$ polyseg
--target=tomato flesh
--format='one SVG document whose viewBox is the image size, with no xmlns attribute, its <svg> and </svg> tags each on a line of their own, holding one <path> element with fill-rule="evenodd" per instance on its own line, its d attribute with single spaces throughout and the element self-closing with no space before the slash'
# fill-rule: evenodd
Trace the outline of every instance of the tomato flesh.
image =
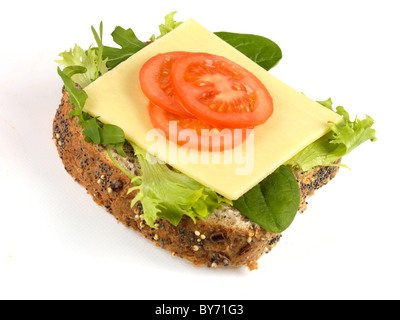
<svg viewBox="0 0 400 320">
<path fill-rule="evenodd" d="M 259 125 L 267 121 L 273 112 L 273 101 L 268 91 L 260 80 L 250 72 L 234 62 L 223 57 L 207 53 L 175 51 L 156 55 L 147 61 L 140 70 L 139 78 L 142 89 L 150 101 L 148 110 L 153 126 L 163 131 L 168 139 L 182 146 L 203 151 L 220 151 L 232 149 L 247 139 L 254 126 Z"/>
<path fill-rule="evenodd" d="M 262 83 L 251 73 L 237 64 L 223 57 L 206 53 L 193 53 L 183 55 L 173 63 L 170 75 L 175 93 L 186 110 L 199 119 L 218 127 L 229 128 L 243 128 L 262 124 L 272 115 L 273 109 L 272 99 L 268 91 Z"/>
<path fill-rule="evenodd" d="M 190 118 L 194 117 L 187 111 L 185 109 L 175 94 L 175 90 L 172 84 L 170 76 L 172 66 L 177 59 L 188 53 L 178 51 L 176 52 L 170 52 L 156 55 L 147 61 L 143 66 L 140 71 L 139 77 L 142 90 L 147 97 L 153 102 L 162 108 L 172 113 Z"/>
<path fill-rule="evenodd" d="M 151 121 L 154 127 L 162 130 L 165 134 L 167 139 L 176 143 L 181 146 L 183 146 L 200 151 L 221 151 L 233 149 L 235 147 L 245 141 L 248 136 L 253 130 L 249 128 L 245 129 L 225 129 L 217 128 L 198 119 L 191 119 L 173 114 L 161 108 L 150 102 L 149 107 L 149 113 Z"/>
</svg>

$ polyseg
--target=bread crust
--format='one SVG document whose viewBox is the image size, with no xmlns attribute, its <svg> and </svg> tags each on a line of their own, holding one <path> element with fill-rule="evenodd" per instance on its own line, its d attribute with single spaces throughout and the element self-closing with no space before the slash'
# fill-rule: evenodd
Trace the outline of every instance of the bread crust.
<svg viewBox="0 0 400 320">
<path fill-rule="evenodd" d="M 236 209 L 227 207 L 212 214 L 204 221 L 198 221 L 195 225 L 191 219 L 185 216 L 177 227 L 164 220 L 157 221 L 157 229 L 149 227 L 143 219 L 143 212 L 140 202 L 131 209 L 130 205 L 135 193 L 127 194 L 131 180 L 114 165 L 103 148 L 94 144 L 85 141 L 82 128 L 73 117 L 67 116 L 73 109 L 67 92 L 63 89 L 61 103 L 58 108 L 53 122 L 53 138 L 60 157 L 66 170 L 75 180 L 83 186 L 97 204 L 104 207 L 110 213 L 127 227 L 137 231 L 156 245 L 172 253 L 172 255 L 184 258 L 197 266 L 205 265 L 209 267 L 230 266 L 234 267 L 246 266 L 251 270 L 257 269 L 257 262 L 261 255 L 270 251 L 281 238 L 281 234 L 274 234 L 263 229 L 238 213 Z M 331 180 L 337 173 L 339 167 L 319 167 L 312 171 L 306 172 L 294 172 L 301 191 L 301 202 L 299 211 L 303 212 L 306 208 L 307 204 L 306 200 L 318 189 Z"/>
</svg>

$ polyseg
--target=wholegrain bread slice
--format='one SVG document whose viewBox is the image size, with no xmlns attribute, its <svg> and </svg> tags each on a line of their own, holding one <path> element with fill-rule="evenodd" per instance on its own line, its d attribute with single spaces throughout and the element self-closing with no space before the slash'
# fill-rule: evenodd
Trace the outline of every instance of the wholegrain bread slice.
<svg viewBox="0 0 400 320">
<path fill-rule="evenodd" d="M 269 252 L 281 238 L 281 234 L 275 234 L 265 230 L 245 217 L 236 209 L 228 205 L 216 210 L 204 221 L 199 221 L 195 224 L 189 217 L 185 216 L 177 227 L 164 220 L 157 220 L 157 228 L 149 227 L 143 219 L 143 210 L 139 201 L 132 209 L 131 202 L 135 195 L 134 191 L 128 195 L 128 190 L 131 186 L 129 178 L 114 165 L 108 156 L 105 147 L 84 141 L 83 128 L 78 123 L 77 118 L 68 116 L 73 109 L 67 92 L 63 89 L 61 103 L 58 108 L 53 122 L 53 138 L 66 171 L 79 183 L 84 187 L 98 205 L 102 206 L 118 220 L 127 227 L 137 231 L 158 246 L 170 252 L 174 255 L 185 259 L 197 266 L 205 265 L 210 267 L 229 266 L 246 266 L 251 270 L 257 269 L 257 260 L 265 253 Z M 299 212 L 303 212 L 307 206 L 306 200 L 318 189 L 330 181 L 338 173 L 338 167 L 334 166 L 316 168 L 308 172 L 293 170 L 301 191 L 301 199 Z M 124 149 L 127 155 L 124 159 L 113 151 L 113 156 L 123 168 L 133 175 L 141 175 L 139 162 L 129 144 L 125 144 Z"/>
</svg>

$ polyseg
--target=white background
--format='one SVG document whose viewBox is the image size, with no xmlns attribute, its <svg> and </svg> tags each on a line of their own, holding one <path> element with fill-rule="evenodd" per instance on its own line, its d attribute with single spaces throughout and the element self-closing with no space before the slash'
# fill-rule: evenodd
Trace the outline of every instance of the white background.
<svg viewBox="0 0 400 320">
<path fill-rule="evenodd" d="M 400 177 L 398 167 L 399 153 L 400 87 L 399 46 L 400 27 L 397 1 L 340 1 L 208 1 L 37 1 L 0 1 L 0 298 L 7 299 L 276 299 L 399 299 L 399 273 Z M 211 30 L 259 34 L 270 38 L 281 46 L 284 58 L 271 72 L 298 90 L 317 100 L 332 98 L 335 105 L 343 105 L 355 116 L 371 115 L 375 119 L 378 142 L 365 144 L 343 160 L 352 170 L 343 169 L 332 182 L 313 197 L 305 214 L 297 217 L 274 250 L 260 259 L 258 270 L 197 268 L 153 245 L 139 235 L 117 223 L 115 219 L 95 204 L 85 192 L 64 170 L 52 140 L 52 121 L 61 96 L 62 83 L 56 72 L 55 60 L 60 52 L 70 48 L 76 43 L 85 48 L 94 42 L 90 28 L 104 22 L 105 44 L 112 45 L 110 34 L 115 26 L 131 27 L 140 39 L 147 40 L 153 33 L 158 34 L 158 27 L 167 13 L 177 10 L 177 20 L 193 18 Z"/>
</svg>

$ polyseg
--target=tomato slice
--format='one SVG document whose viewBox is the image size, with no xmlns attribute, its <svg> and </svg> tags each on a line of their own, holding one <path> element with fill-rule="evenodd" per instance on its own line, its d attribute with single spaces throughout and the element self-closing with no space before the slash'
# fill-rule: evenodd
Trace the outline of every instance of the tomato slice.
<svg viewBox="0 0 400 320">
<path fill-rule="evenodd" d="M 273 109 L 272 99 L 268 91 L 258 78 L 246 69 L 224 57 L 206 53 L 192 53 L 179 57 L 172 66 L 171 75 L 173 86 L 178 97 L 185 109 L 198 118 L 217 127 L 228 128 L 243 128 L 262 124 L 272 115 Z"/>
<path fill-rule="evenodd" d="M 160 107 L 172 113 L 187 117 L 193 118 L 193 115 L 186 111 L 180 102 L 175 93 L 170 77 L 171 68 L 174 62 L 179 58 L 188 53 L 186 52 L 175 51 L 177 52 L 171 52 L 159 54 L 148 60 L 142 67 L 139 74 L 140 84 L 143 92 L 149 99 Z"/>
<path fill-rule="evenodd" d="M 235 147 L 244 142 L 253 130 L 252 128 L 228 129 L 224 129 L 216 128 L 198 119 L 190 119 L 170 113 L 150 102 L 149 107 L 149 113 L 151 121 L 154 127 L 163 131 L 166 135 L 167 139 L 176 143 L 181 146 L 183 146 L 200 151 L 221 151 L 233 149 Z"/>
</svg>

